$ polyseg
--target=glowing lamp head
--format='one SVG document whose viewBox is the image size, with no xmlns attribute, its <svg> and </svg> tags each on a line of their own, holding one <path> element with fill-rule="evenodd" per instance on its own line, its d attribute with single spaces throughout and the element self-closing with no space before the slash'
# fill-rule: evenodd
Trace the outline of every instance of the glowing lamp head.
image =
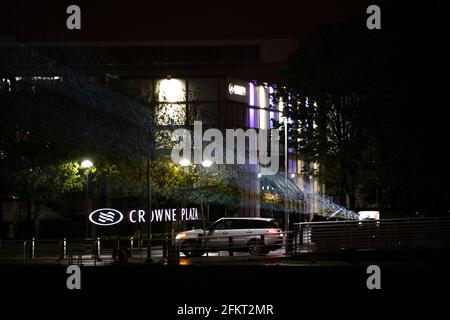
<svg viewBox="0 0 450 320">
<path fill-rule="evenodd" d="M 213 163 L 211 160 L 206 159 L 202 162 L 202 166 L 205 167 L 211 167 Z"/>
<path fill-rule="evenodd" d="M 181 159 L 179 163 L 182 167 L 186 167 L 190 165 L 191 163 L 192 162 L 188 159 L 182 159 L 182 161 Z"/>
<path fill-rule="evenodd" d="M 92 168 L 93 166 L 93 162 L 89 160 L 83 160 L 81 163 L 81 168 L 86 169 Z"/>
</svg>

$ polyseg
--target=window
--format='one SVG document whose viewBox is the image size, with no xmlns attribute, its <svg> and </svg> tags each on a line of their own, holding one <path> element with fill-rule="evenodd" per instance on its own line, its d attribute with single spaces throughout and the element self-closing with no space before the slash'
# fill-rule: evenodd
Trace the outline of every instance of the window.
<svg viewBox="0 0 450 320">
<path fill-rule="evenodd" d="M 179 79 L 166 79 L 157 81 L 156 92 L 158 95 L 159 104 L 156 111 L 157 125 L 184 125 L 186 122 L 186 84 L 185 80 Z"/>
<path fill-rule="evenodd" d="M 260 229 L 279 228 L 278 224 L 274 221 L 257 220 L 251 219 L 234 219 L 236 220 L 232 220 L 231 228 L 234 229 Z"/>
<path fill-rule="evenodd" d="M 252 228 L 255 229 L 264 229 L 275 228 L 279 228 L 279 227 L 275 221 L 256 220 L 253 220 L 252 223 Z"/>
<path fill-rule="evenodd" d="M 248 229 L 252 228 L 251 220 L 237 219 L 232 221 L 232 229 Z"/>
<path fill-rule="evenodd" d="M 212 225 L 210 229 L 215 230 L 226 230 L 231 229 L 231 225 L 232 221 L 230 220 L 222 220 Z"/>
</svg>

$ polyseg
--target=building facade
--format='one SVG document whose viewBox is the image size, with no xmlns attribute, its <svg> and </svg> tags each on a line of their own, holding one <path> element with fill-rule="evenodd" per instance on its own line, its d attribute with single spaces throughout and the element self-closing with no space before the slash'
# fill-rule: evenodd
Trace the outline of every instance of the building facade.
<svg viewBox="0 0 450 320">
<path fill-rule="evenodd" d="M 223 131 L 227 129 L 273 129 L 281 119 L 283 106 L 273 100 L 272 95 L 276 90 L 279 69 L 286 61 L 292 43 L 286 39 L 253 40 L 126 43 L 51 44 L 26 47 L 14 44 L 0 49 L 14 60 L 4 74 L 1 84 L 4 89 L 11 85 L 12 80 L 17 87 L 25 77 L 35 81 L 47 81 L 60 82 L 74 74 L 80 74 L 93 78 L 106 87 L 111 79 L 133 83 L 145 88 L 159 101 L 160 108 L 156 112 L 156 122 L 160 131 L 192 126 L 195 121 L 201 121 L 204 129 L 217 128 Z M 239 184 L 245 191 L 239 203 L 241 216 L 273 216 L 275 211 L 282 212 L 285 203 L 293 213 L 318 212 L 320 208 L 312 201 L 306 201 L 306 194 L 323 193 L 325 188 L 313 177 L 305 176 L 302 170 L 305 166 L 301 157 L 291 149 L 285 150 L 280 143 L 278 172 L 272 176 L 261 176 L 259 165 L 247 166 L 246 171 L 239 176 Z M 11 216 L 19 216 L 16 209 L 20 199 L 3 199 L 3 220 L 10 224 Z M 289 190 L 286 186 L 284 176 L 285 171 L 284 162 L 287 153 Z M 43 208 L 56 217 L 59 213 Z M 271 199 L 276 199 L 278 206 L 271 205 Z M 270 200 L 265 203 L 265 196 Z"/>
</svg>

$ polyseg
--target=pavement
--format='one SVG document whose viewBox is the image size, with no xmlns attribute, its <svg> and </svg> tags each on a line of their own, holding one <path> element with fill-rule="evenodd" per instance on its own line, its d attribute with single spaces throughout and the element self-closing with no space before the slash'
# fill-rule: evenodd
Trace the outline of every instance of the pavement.
<svg viewBox="0 0 450 320">
<path fill-rule="evenodd" d="M 182 253 L 180 253 L 180 265 L 197 265 L 220 264 L 249 264 L 272 265 L 277 263 L 281 259 L 286 257 L 284 249 L 279 249 L 275 251 L 271 251 L 267 256 L 253 256 L 245 252 L 234 252 L 232 257 L 227 251 L 211 252 L 206 253 L 201 257 L 187 257 Z M 44 256 L 36 257 L 32 259 L 27 257 L 0 257 L 0 265 L 41 265 L 50 264 L 65 265 L 76 264 L 86 266 L 103 266 L 113 264 L 112 250 L 105 250 L 99 255 L 99 259 L 95 259 L 92 254 L 75 255 L 71 258 L 68 256 L 64 259 L 54 256 Z M 128 258 L 128 264 L 144 264 L 147 260 L 147 253 L 146 249 L 140 250 L 135 249 L 132 253 L 132 256 Z M 167 258 L 163 256 L 163 252 L 162 248 L 152 249 L 152 262 L 158 264 L 167 264 Z"/>
<path fill-rule="evenodd" d="M 210 252 L 206 253 L 201 257 L 187 257 L 180 252 L 179 261 L 164 257 L 162 247 L 155 247 L 152 251 L 152 264 L 161 265 L 199 266 L 220 265 L 287 266 L 335 266 L 358 265 L 374 262 L 378 264 L 388 264 L 423 263 L 439 265 L 445 265 L 450 263 L 449 252 L 445 251 L 422 252 L 417 250 L 411 251 L 379 252 L 373 250 L 329 253 L 311 252 L 305 251 L 293 256 L 286 255 L 284 248 L 272 251 L 265 256 L 253 256 L 246 252 L 234 252 L 231 257 L 228 251 Z M 64 260 L 54 255 L 39 256 L 32 259 L 24 256 L 14 256 L 0 257 L 0 265 L 23 265 L 27 266 L 40 265 L 60 265 L 64 266 L 75 264 L 90 267 L 109 266 L 113 264 L 112 250 L 103 249 L 97 260 L 90 252 L 80 255 L 66 256 Z M 147 251 L 145 247 L 143 250 L 134 249 L 126 264 L 131 265 L 142 265 L 147 264 Z"/>
</svg>

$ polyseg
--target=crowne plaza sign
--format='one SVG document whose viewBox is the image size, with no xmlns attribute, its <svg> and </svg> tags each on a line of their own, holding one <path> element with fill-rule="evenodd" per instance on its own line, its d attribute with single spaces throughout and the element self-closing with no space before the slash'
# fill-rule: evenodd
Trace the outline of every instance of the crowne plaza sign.
<svg viewBox="0 0 450 320">
<path fill-rule="evenodd" d="M 102 226 L 108 226 L 117 224 L 125 219 L 132 223 L 164 222 L 184 221 L 199 220 L 198 215 L 198 208 L 181 208 L 159 209 L 151 210 L 150 215 L 147 210 L 137 209 L 131 210 L 125 215 L 118 210 L 110 208 L 101 208 L 103 209 L 98 209 L 90 213 L 89 220 L 94 224 Z"/>
</svg>

